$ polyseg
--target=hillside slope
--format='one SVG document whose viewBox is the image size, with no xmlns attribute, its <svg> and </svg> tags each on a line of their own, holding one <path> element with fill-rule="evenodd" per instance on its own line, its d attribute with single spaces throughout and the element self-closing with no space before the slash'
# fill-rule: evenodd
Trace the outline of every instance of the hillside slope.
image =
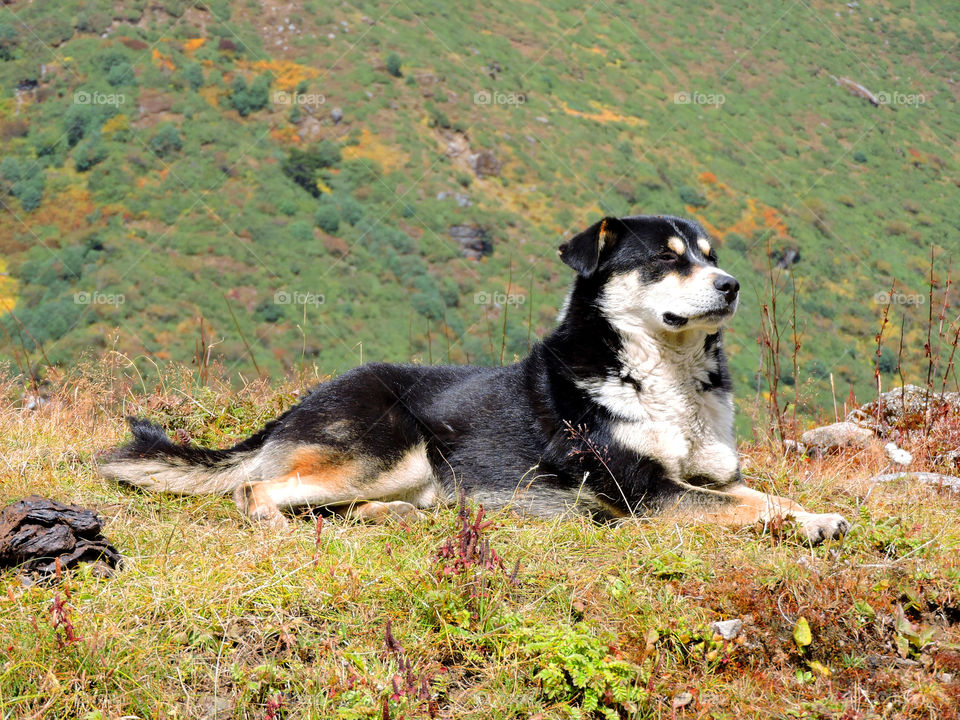
<svg viewBox="0 0 960 720">
<path fill-rule="evenodd" d="M 737 384 L 751 395 L 761 354 L 756 342 L 770 264 L 796 250 L 800 260 L 777 274 L 780 313 L 790 309 L 794 284 L 801 344 L 798 375 L 811 412 L 829 397 L 831 372 L 839 395 L 869 393 L 874 384 L 875 335 L 885 296 L 895 284 L 889 334 L 903 333 L 904 367 L 922 367 L 931 257 L 934 306 L 943 302 L 949 256 L 960 249 L 958 59 L 959 8 L 894 2 L 769 5 L 676 3 L 472 2 L 322 3 L 69 0 L 61 3 L 15 2 L 0 9 L 1 260 L 9 273 L 0 290 L 15 315 L 3 317 L 0 355 L 23 364 L 70 363 L 85 351 L 119 350 L 151 373 L 152 363 L 210 354 L 246 377 L 313 366 L 332 374 L 369 359 L 498 363 L 508 361 L 549 328 L 570 275 L 553 253 L 560 240 L 605 213 L 670 213 L 695 216 L 717 236 L 722 264 L 740 277 L 745 301 L 728 340 Z M 881 355 L 884 386 L 895 380 L 896 346 Z M 795 381 L 787 358 L 779 373 L 785 384 Z"/>
</svg>

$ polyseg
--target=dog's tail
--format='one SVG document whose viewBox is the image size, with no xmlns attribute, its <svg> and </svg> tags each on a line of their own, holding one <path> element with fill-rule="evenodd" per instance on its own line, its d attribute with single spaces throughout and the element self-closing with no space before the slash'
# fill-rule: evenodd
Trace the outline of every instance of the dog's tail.
<svg viewBox="0 0 960 720">
<path fill-rule="evenodd" d="M 100 472 L 107 477 L 152 491 L 190 495 L 199 494 L 228 494 L 244 482 L 262 479 L 262 449 L 270 429 L 269 425 L 251 437 L 228 449 L 212 450 L 172 443 L 161 427 L 147 420 L 128 417 L 127 421 L 133 434 L 133 441 L 108 453 L 98 464 Z"/>
</svg>

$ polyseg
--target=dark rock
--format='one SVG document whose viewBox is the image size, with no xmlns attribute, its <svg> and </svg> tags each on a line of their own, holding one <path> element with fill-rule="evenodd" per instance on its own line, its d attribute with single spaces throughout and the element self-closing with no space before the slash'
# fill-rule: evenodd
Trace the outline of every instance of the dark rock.
<svg viewBox="0 0 960 720">
<path fill-rule="evenodd" d="M 492 241 L 488 238 L 486 229 L 477 225 L 460 224 L 450 226 L 449 231 L 450 236 L 457 242 L 460 247 L 462 256 L 468 259 L 479 260 L 484 256 L 492 254 L 493 248 Z"/>
<path fill-rule="evenodd" d="M 58 559 L 61 569 L 67 569 L 83 562 L 95 562 L 111 571 L 120 564 L 121 556 L 101 534 L 101 522 L 94 511 L 32 495 L 13 503 L 0 512 L 0 568 L 19 566 L 23 571 L 49 575 L 56 573 Z"/>
<path fill-rule="evenodd" d="M 494 154 L 488 150 L 483 150 L 469 155 L 467 159 L 469 165 L 476 175 L 481 178 L 488 176 L 498 176 L 501 169 L 501 164 Z"/>
<path fill-rule="evenodd" d="M 775 260 L 777 265 L 781 269 L 788 269 L 793 265 L 798 263 L 801 258 L 799 251 L 795 248 L 788 248 L 782 251 L 773 251 L 771 254 L 771 259 Z"/>
</svg>

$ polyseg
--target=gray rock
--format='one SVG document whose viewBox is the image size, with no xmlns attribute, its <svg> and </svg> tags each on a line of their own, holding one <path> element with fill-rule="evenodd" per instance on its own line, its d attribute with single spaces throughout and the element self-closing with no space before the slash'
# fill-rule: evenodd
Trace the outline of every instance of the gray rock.
<svg viewBox="0 0 960 720">
<path fill-rule="evenodd" d="M 882 433 L 886 428 L 895 427 L 907 430 L 923 428 L 929 412 L 932 418 L 949 411 L 960 413 L 960 393 L 929 391 L 923 387 L 908 384 L 902 388 L 895 388 L 880 395 L 880 397 L 848 413 L 847 420 Z"/>
<path fill-rule="evenodd" d="M 873 431 L 851 422 L 844 421 L 808 430 L 801 437 L 801 442 L 809 448 L 815 448 L 820 451 L 825 451 L 848 447 L 861 448 L 867 446 L 874 437 Z"/>
<path fill-rule="evenodd" d="M 342 121 L 343 117 L 343 110 L 339 107 L 335 107 L 331 110 L 330 117 L 334 124 L 338 124 Z"/>
<path fill-rule="evenodd" d="M 742 620 L 738 619 L 733 619 L 729 620 L 712 622 L 710 626 L 716 634 L 720 635 L 724 640 L 732 640 L 736 638 L 742 630 L 744 624 Z"/>
</svg>

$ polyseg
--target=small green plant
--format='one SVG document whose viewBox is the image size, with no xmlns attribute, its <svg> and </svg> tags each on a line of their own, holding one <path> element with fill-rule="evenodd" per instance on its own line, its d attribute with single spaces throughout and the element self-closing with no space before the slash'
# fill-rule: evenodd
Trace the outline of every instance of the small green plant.
<svg viewBox="0 0 960 720">
<path fill-rule="evenodd" d="M 534 662 L 536 669 L 534 679 L 539 682 L 544 697 L 557 703 L 574 717 L 595 716 L 616 720 L 624 714 L 635 714 L 646 701 L 647 693 L 640 667 L 624 658 L 611 643 L 612 639 L 601 636 L 585 623 L 574 626 L 560 625 L 548 630 L 542 628 L 518 630 L 516 640 L 521 654 Z"/>
</svg>

